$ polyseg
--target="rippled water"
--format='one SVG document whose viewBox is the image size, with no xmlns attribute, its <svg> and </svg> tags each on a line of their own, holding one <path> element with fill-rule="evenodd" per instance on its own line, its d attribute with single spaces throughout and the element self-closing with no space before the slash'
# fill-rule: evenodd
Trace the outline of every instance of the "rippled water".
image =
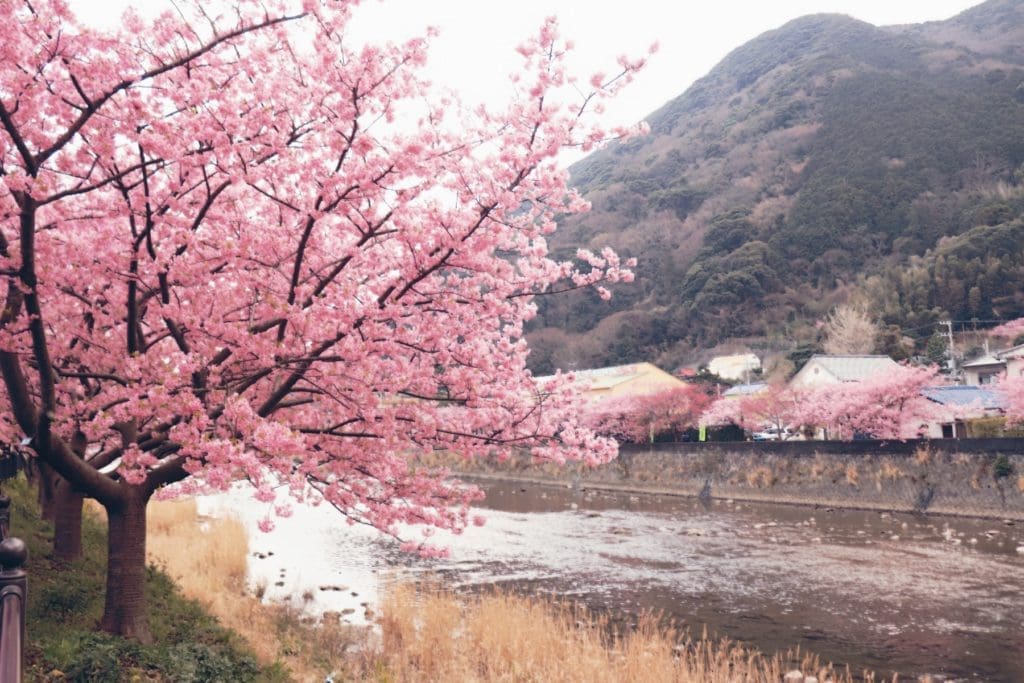
<svg viewBox="0 0 1024 683">
<path fill-rule="evenodd" d="M 404 555 L 370 529 L 345 525 L 331 508 L 299 508 L 270 535 L 253 533 L 252 581 L 266 585 L 268 598 L 301 602 L 305 592 L 309 609 L 339 611 L 358 624 L 366 607 L 373 607 L 381 579 L 396 568 L 441 573 L 456 586 L 470 588 L 494 584 L 572 597 L 627 621 L 644 610 L 659 610 L 699 631 L 703 626 L 771 652 L 799 645 L 837 663 L 907 676 L 931 673 L 983 681 L 1024 681 L 1024 553 L 1024 526 L 991 521 L 713 501 L 708 507 L 693 499 L 577 490 L 505 483 L 487 483 L 486 526 L 439 539 L 453 551 L 450 560 L 423 562 Z M 212 509 L 229 509 L 252 526 L 265 510 L 238 492 L 207 502 Z"/>
</svg>

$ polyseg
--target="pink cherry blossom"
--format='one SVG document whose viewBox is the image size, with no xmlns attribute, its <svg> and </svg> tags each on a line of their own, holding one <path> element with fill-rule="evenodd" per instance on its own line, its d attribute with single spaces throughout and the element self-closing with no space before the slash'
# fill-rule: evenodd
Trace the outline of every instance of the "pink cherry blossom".
<svg viewBox="0 0 1024 683">
<path fill-rule="evenodd" d="M 1005 378 L 997 384 L 997 389 L 1002 397 L 1004 410 L 1008 426 L 1024 424 L 1024 374 Z"/>
<path fill-rule="evenodd" d="M 118 516 L 170 485 L 192 493 L 249 480 L 267 501 L 271 492 L 332 504 L 344 518 L 395 535 L 409 524 L 460 530 L 471 522 L 467 507 L 481 494 L 430 463 L 435 452 L 497 458 L 525 448 L 541 460 L 603 463 L 617 448 L 579 423 L 572 389 L 558 380 L 538 394 L 528 370 L 523 323 L 536 313 L 535 296 L 631 280 L 630 267 L 610 251 L 581 254 L 582 265 L 550 259 L 545 239 L 559 215 L 587 209 L 555 161 L 561 150 L 629 133 L 603 130 L 590 112 L 628 80 L 644 60 L 622 59 L 613 83 L 587 93 L 565 70 L 566 45 L 553 18 L 520 47 L 519 98 L 502 106 L 463 107 L 421 78 L 429 37 L 350 49 L 344 31 L 357 2 L 350 0 L 240 0 L 229 5 L 184 0 L 152 23 L 130 13 L 118 31 L 102 32 L 79 25 L 61 0 L 0 2 L 0 181 L 0 263 L 7 288 L 0 323 L 0 368 L 4 377 L 0 429 L 9 443 L 29 434 L 39 459 Z M 109 603 L 104 627 L 128 630 L 119 605 Z M 76 432 L 86 435 L 85 458 L 67 446 Z M 422 542 L 410 547 L 423 554 L 438 552 Z"/>
<path fill-rule="evenodd" d="M 911 438 L 916 436 L 922 424 L 945 417 L 940 406 L 923 395 L 922 388 L 937 384 L 937 367 L 914 367 L 902 365 L 892 371 L 877 375 L 861 381 L 840 383 L 823 386 L 806 392 L 799 401 L 794 420 L 797 424 L 825 428 L 830 438 L 850 439 L 858 433 L 880 438 Z"/>
<path fill-rule="evenodd" d="M 645 395 L 631 395 L 603 400 L 592 405 L 587 410 L 588 422 L 596 432 L 614 437 L 622 442 L 641 443 L 652 441 L 656 436 L 670 432 L 676 435 L 697 425 L 699 417 L 711 402 L 711 398 L 701 386 L 688 384 L 680 387 Z"/>
</svg>

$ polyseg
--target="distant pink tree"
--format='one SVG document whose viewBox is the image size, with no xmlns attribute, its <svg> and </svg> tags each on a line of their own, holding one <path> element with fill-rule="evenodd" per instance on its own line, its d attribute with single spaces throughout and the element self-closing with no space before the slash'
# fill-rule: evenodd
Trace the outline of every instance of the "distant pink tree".
<svg viewBox="0 0 1024 683">
<path fill-rule="evenodd" d="M 461 531 L 478 491 L 452 480 L 420 457 L 437 451 L 499 457 L 523 448 L 546 460 L 602 462 L 614 456 L 616 446 L 578 423 L 566 378 L 555 378 L 538 392 L 527 369 L 523 324 L 536 314 L 535 296 L 573 289 L 631 279 L 630 267 L 611 252 L 577 252 L 581 265 L 549 258 L 546 240 L 557 216 L 587 209 L 556 160 L 567 145 L 587 150 L 621 131 L 604 131 L 589 116 L 594 107 L 628 81 L 644 60 L 620 59 L 618 73 L 577 81 L 563 67 L 569 47 L 552 19 L 518 49 L 524 62 L 514 78 L 519 95 L 506 107 L 465 109 L 421 78 L 427 40 L 355 47 L 345 34 L 356 0 L 241 0 L 230 3 L 183 0 L 151 22 L 130 11 L 115 32 L 80 26 L 63 0 L 7 0 L 0 10 L 0 265 L 5 301 L 0 318 L 0 437 L 9 444 L 27 437 L 37 461 L 107 509 L 109 525 L 105 630 L 145 639 L 145 523 L 147 502 L 159 490 L 222 490 L 237 481 L 249 481 L 258 499 L 286 514 L 288 499 L 326 501 L 348 519 L 398 536 L 409 523 Z M 424 537 L 405 546 L 430 553 Z"/>
<path fill-rule="evenodd" d="M 1006 378 L 997 385 L 997 389 L 1002 397 L 1004 412 L 1008 426 L 1024 424 L 1024 375 Z"/>
<path fill-rule="evenodd" d="M 1024 334 L 1024 318 L 1017 318 L 992 329 L 990 332 L 991 335 L 1002 337 L 1006 337 L 1012 340 Z"/>
<path fill-rule="evenodd" d="M 702 386 L 691 384 L 680 387 L 646 395 L 628 396 L 601 401 L 589 407 L 587 422 L 597 433 L 615 438 L 625 443 L 641 443 L 653 441 L 657 435 L 671 433 L 675 439 L 684 431 L 697 425 L 699 417 L 710 403 L 711 398 Z"/>
<path fill-rule="evenodd" d="M 749 431 L 757 431 L 772 426 L 782 435 L 785 429 L 799 426 L 797 419 L 800 414 L 802 394 L 783 384 L 771 384 L 758 393 L 740 397 L 722 397 L 715 401 L 701 417 L 702 423 L 710 425 L 735 424 Z"/>
<path fill-rule="evenodd" d="M 715 426 L 731 424 L 742 425 L 743 422 L 740 399 L 731 397 L 720 396 L 712 401 L 700 417 L 700 423 L 709 426 Z"/>
<path fill-rule="evenodd" d="M 832 437 L 848 440 L 858 433 L 878 438 L 909 438 L 917 435 L 920 425 L 943 416 L 939 406 L 921 393 L 925 387 L 936 384 L 937 367 L 913 367 L 902 365 L 897 368 L 862 381 L 826 385 L 809 391 L 803 395 L 794 418 L 800 424 L 825 428 Z"/>
</svg>

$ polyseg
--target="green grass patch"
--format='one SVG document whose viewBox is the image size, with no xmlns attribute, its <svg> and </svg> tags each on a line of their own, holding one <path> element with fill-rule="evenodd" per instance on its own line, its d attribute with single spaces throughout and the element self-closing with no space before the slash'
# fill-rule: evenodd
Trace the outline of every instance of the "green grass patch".
<svg viewBox="0 0 1024 683">
<path fill-rule="evenodd" d="M 199 682 L 290 681 L 287 671 L 281 666 L 262 667 L 238 635 L 224 628 L 196 602 L 183 597 L 171 579 L 156 568 L 147 569 L 147 595 L 150 624 L 155 642 L 149 646 L 100 632 L 97 627 L 103 610 L 106 563 L 106 524 L 88 513 L 83 520 L 83 559 L 65 566 L 51 560 L 53 526 L 40 518 L 34 489 L 21 478 L 3 484 L 3 491 L 12 498 L 11 534 L 23 539 L 29 547 L 26 676 L 27 681 L 81 681 L 118 683 L 124 681 Z"/>
</svg>

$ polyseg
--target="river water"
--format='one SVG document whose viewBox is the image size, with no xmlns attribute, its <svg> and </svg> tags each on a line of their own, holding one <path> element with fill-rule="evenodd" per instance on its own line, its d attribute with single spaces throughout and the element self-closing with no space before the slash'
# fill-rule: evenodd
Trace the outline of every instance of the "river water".
<svg viewBox="0 0 1024 683">
<path fill-rule="evenodd" d="M 903 677 L 930 674 L 977 681 L 1024 681 L 1024 523 L 760 504 L 715 500 L 705 505 L 696 499 L 548 487 L 531 484 L 484 482 L 487 498 L 481 505 L 488 524 L 458 536 L 438 534 L 437 542 L 451 547 L 450 559 L 423 561 L 398 552 L 394 543 L 363 527 L 345 525 L 331 508 L 298 508 L 270 534 L 252 533 L 251 581 L 266 588 L 266 599 L 291 601 L 313 612 L 334 611 L 353 623 L 362 623 L 366 608 L 373 609 L 382 581 L 396 571 L 440 573 L 450 585 L 467 589 L 498 585 L 526 592 L 561 595 L 599 609 L 626 623 L 645 610 L 659 611 L 699 633 L 704 627 L 772 653 L 798 645 L 838 664 Z M 234 513 L 253 529 L 266 510 L 241 491 L 205 500 L 204 506 L 213 514 Z"/>
</svg>

